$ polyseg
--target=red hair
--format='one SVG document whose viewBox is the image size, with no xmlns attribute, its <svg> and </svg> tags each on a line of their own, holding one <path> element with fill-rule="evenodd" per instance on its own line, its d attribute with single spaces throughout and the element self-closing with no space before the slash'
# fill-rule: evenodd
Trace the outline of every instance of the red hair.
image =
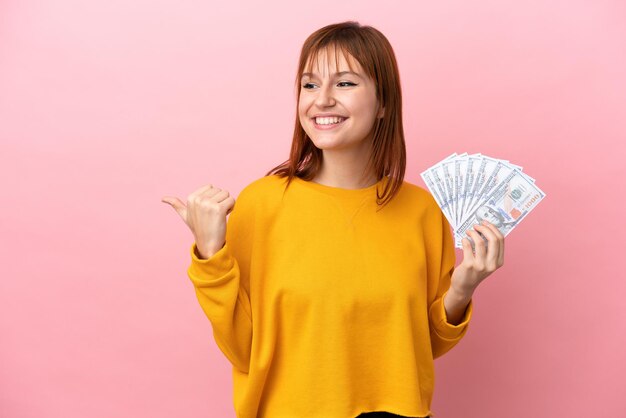
<svg viewBox="0 0 626 418">
<path fill-rule="evenodd" d="M 337 63 L 339 50 L 347 57 L 355 58 L 376 85 L 376 95 L 381 107 L 385 108 L 383 117 L 376 120 L 373 129 L 372 151 L 363 174 L 374 172 L 378 181 L 385 176 L 390 177 L 381 195 L 377 192 L 377 204 L 383 206 L 394 197 L 402 184 L 406 167 L 406 150 L 403 131 L 401 89 L 398 67 L 394 52 L 387 38 L 378 30 L 370 26 L 364 26 L 353 20 L 326 26 L 312 33 L 305 41 L 302 47 L 295 83 L 297 100 L 299 104 L 301 78 L 307 62 L 311 57 L 310 68 L 317 60 L 318 53 L 325 50 L 328 54 L 329 47 L 334 47 Z M 292 144 L 289 159 L 269 171 L 266 175 L 276 174 L 282 177 L 288 177 L 287 188 L 295 176 L 308 180 L 314 179 L 321 167 L 324 152 L 315 146 L 302 127 L 298 117 L 298 112 L 296 107 L 296 118 Z"/>
</svg>

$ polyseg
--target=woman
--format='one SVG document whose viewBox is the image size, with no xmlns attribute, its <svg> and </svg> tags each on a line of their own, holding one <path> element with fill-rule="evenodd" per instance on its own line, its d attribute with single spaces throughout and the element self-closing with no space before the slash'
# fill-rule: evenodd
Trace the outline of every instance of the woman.
<svg viewBox="0 0 626 418">
<path fill-rule="evenodd" d="M 241 190 L 236 203 L 228 192 L 210 184 L 189 194 L 186 205 L 175 197 L 163 197 L 189 226 L 195 238 L 188 273 L 201 306 L 211 323 L 216 343 L 233 366 L 234 404 L 238 418 L 352 418 L 356 416 L 429 417 L 434 384 L 433 360 L 450 350 L 465 335 L 472 311 L 471 297 L 478 284 L 503 264 L 504 237 L 492 224 L 478 225 L 467 233 L 478 242 L 474 254 L 467 239 L 463 240 L 464 261 L 456 267 L 451 228 L 431 195 L 420 187 L 404 181 L 405 151 L 401 113 L 401 89 L 395 56 L 387 39 L 377 30 L 351 21 L 327 26 L 311 34 L 302 47 L 297 77 L 297 116 L 290 158 Z M 478 236 L 478 231 L 488 239 L 488 250 Z"/>
</svg>

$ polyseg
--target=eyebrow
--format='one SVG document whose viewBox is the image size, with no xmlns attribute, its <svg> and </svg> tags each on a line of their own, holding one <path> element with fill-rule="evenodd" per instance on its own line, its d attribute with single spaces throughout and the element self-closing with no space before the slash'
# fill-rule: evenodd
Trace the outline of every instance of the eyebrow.
<svg viewBox="0 0 626 418">
<path fill-rule="evenodd" d="M 344 75 L 349 74 L 362 78 L 359 74 L 351 71 L 342 71 L 334 74 L 334 77 L 340 77 Z M 313 73 L 308 72 L 304 73 L 303 73 L 301 78 L 314 76 L 313 75 Z"/>
</svg>

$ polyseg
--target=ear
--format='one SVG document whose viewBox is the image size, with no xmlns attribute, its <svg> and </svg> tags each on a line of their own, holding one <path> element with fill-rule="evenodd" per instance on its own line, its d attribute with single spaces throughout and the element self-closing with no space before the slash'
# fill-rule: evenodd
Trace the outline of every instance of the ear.
<svg viewBox="0 0 626 418">
<path fill-rule="evenodd" d="M 377 117 L 379 119 L 381 119 L 384 115 L 385 108 L 383 106 L 379 111 Z"/>
</svg>

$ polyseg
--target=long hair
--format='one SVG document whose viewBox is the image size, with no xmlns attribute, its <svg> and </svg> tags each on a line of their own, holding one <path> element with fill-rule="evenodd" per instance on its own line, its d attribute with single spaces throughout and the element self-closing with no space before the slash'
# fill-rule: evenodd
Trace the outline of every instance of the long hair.
<svg viewBox="0 0 626 418">
<path fill-rule="evenodd" d="M 385 108 L 383 117 L 377 119 L 373 127 L 373 137 L 372 150 L 366 166 L 365 173 L 373 172 L 379 181 L 385 176 L 389 176 L 381 196 L 377 187 L 377 203 L 380 209 L 396 195 L 402 184 L 406 167 L 406 150 L 403 131 L 401 89 L 398 67 L 394 52 L 387 38 L 378 30 L 370 26 L 365 26 L 353 21 L 347 21 L 326 26 L 312 33 L 305 41 L 301 50 L 295 84 L 297 101 L 295 126 L 289 159 L 269 171 L 266 176 L 273 174 L 283 177 L 288 177 L 287 188 L 295 176 L 308 180 L 314 179 L 321 167 L 324 152 L 315 146 L 304 130 L 299 120 L 297 107 L 300 99 L 300 85 L 307 61 L 311 58 L 310 67 L 316 61 L 319 52 L 334 46 L 336 64 L 340 50 L 346 57 L 351 56 L 356 59 L 376 85 L 376 95 L 381 107 Z"/>
</svg>

